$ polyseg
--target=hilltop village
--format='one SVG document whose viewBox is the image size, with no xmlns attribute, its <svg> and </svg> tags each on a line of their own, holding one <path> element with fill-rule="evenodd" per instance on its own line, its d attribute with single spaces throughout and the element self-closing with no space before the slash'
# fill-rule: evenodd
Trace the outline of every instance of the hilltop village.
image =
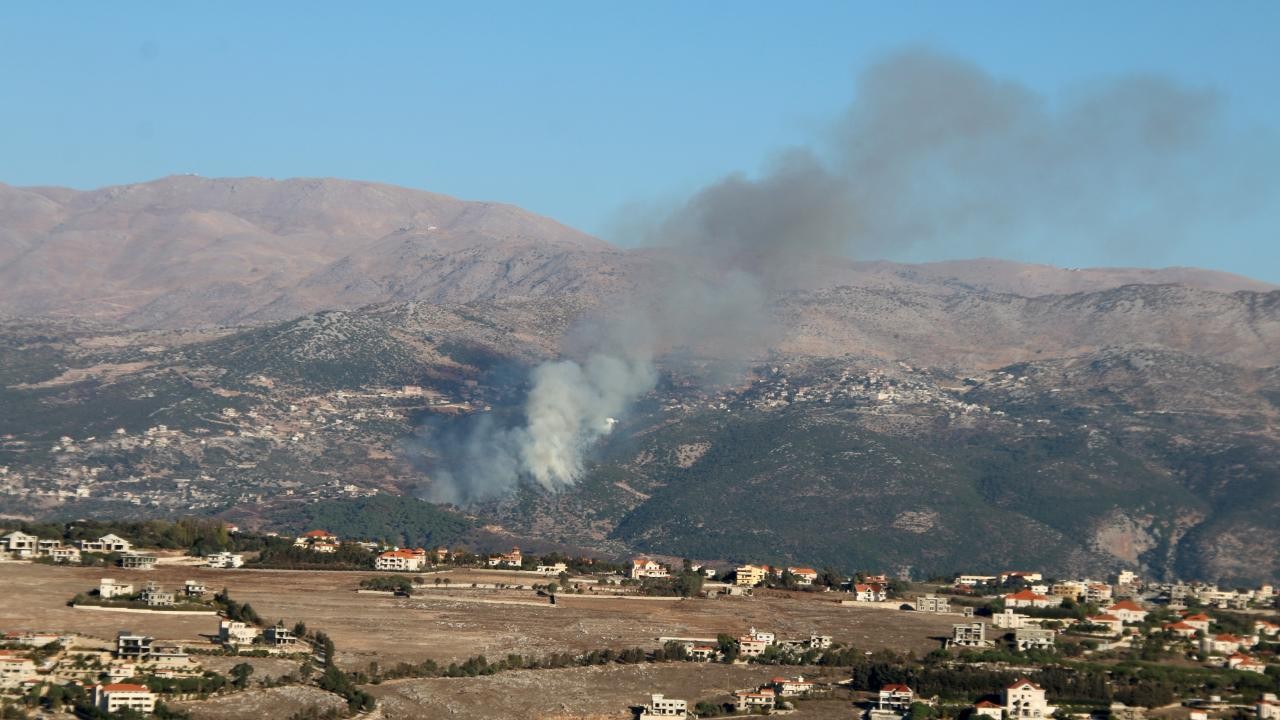
<svg viewBox="0 0 1280 720">
<path fill-rule="evenodd" d="M 0 661 L 1 717 L 213 717 L 210 703 L 259 702 L 287 691 L 309 699 L 288 717 L 339 717 L 383 712 L 403 701 L 412 684 L 535 674 L 655 668 L 647 694 L 621 697 L 620 685 L 591 699 L 616 704 L 607 717 L 701 717 L 769 713 L 890 720 L 937 718 L 1170 718 L 1196 720 L 1280 717 L 1280 615 L 1276 587 L 1229 588 L 1198 582 L 1147 582 L 1130 571 L 1110 578 L 1052 578 L 1033 571 L 966 573 L 916 583 L 868 571 L 847 575 L 813 567 L 693 562 L 645 555 L 618 560 L 520 551 L 475 552 L 461 547 L 397 547 L 316 528 L 293 537 L 255 534 L 209 522 L 148 526 L 145 538 L 72 525 L 12 528 L 0 536 L 6 582 Z M 405 640 L 395 629 L 353 630 L 371 617 L 416 624 L 415 639 L 427 645 L 397 648 L 405 655 L 366 663 L 371 643 Z M 600 629 L 566 634 L 567 629 L 597 622 Z M 373 614 L 346 609 L 365 603 Z"/>
</svg>

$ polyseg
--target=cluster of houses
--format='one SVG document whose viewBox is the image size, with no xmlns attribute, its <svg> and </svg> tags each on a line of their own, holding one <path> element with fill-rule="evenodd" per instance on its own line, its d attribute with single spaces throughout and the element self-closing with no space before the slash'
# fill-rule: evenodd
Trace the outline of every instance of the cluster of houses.
<svg viewBox="0 0 1280 720">
<path fill-rule="evenodd" d="M 132 543 L 114 534 L 107 534 L 96 540 L 82 540 L 73 546 L 64 544 L 61 539 L 44 539 L 17 530 L 0 537 L 0 552 L 14 559 L 34 559 L 46 556 L 56 562 L 79 563 L 83 553 L 129 553 L 132 549 Z"/>
<path fill-rule="evenodd" d="M 735 639 L 739 658 L 745 660 L 765 654 L 768 648 L 777 647 L 776 651 L 786 655 L 799 655 L 811 649 L 824 650 L 832 646 L 833 640 L 830 635 L 811 634 L 808 638 L 793 640 L 778 640 L 775 633 L 764 631 L 751 627 L 746 634 L 739 636 Z M 722 660 L 724 656 L 717 640 L 709 638 L 662 637 L 657 639 L 664 644 L 674 642 L 683 648 L 688 658 L 693 661 L 713 662 Z"/>
<path fill-rule="evenodd" d="M 733 694 L 733 708 L 736 713 L 767 713 L 776 709 L 780 699 L 809 696 L 815 688 L 815 683 L 802 677 L 779 677 L 773 678 L 768 682 L 753 688 L 736 690 Z M 649 702 L 641 706 L 638 716 L 641 720 L 647 720 L 651 718 L 691 718 L 687 700 L 668 698 L 662 694 L 651 694 Z"/>
<path fill-rule="evenodd" d="M 280 623 L 261 629 L 244 622 L 225 618 L 220 620 L 217 635 L 219 643 L 229 650 L 236 650 L 251 646 L 277 653 L 289 653 L 299 650 L 301 641 L 292 630 Z"/>
<path fill-rule="evenodd" d="M 148 582 L 141 590 L 136 592 L 133 584 L 116 581 L 114 578 L 101 578 L 98 588 L 98 597 L 103 600 L 138 600 L 150 607 L 164 607 L 176 605 L 179 600 L 188 601 L 200 601 L 207 592 L 204 582 L 196 580 L 186 580 L 182 588 L 175 590 L 165 590 L 154 582 Z"/>
</svg>

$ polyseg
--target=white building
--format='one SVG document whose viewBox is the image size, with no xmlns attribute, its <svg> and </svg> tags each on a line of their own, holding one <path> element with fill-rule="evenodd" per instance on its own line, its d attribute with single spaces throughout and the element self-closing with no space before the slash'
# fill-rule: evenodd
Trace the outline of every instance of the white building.
<svg viewBox="0 0 1280 720">
<path fill-rule="evenodd" d="M 39 538 L 19 531 L 15 531 L 0 537 L 0 550 L 14 555 L 20 558 L 30 558 L 36 555 Z"/>
<path fill-rule="evenodd" d="M 23 682 L 36 679 L 36 667 L 33 660 L 20 656 L 12 650 L 0 650 L 0 689 L 10 689 L 20 687 Z"/>
<path fill-rule="evenodd" d="M 206 556 L 206 566 L 210 568 L 238 568 L 244 565 L 243 555 L 239 554 L 234 554 L 225 551 Z"/>
<path fill-rule="evenodd" d="M 651 694 L 649 703 L 645 704 L 639 718 L 653 718 L 657 717 L 670 718 L 689 718 L 687 700 L 667 698 L 662 694 Z"/>
<path fill-rule="evenodd" d="M 665 567 L 650 558 L 641 556 L 632 559 L 630 572 L 630 576 L 634 579 L 651 578 L 664 578 L 669 577 L 669 572 Z"/>
<path fill-rule="evenodd" d="M 116 582 L 113 578 L 101 578 L 99 588 L 99 596 L 103 599 L 110 599 L 118 597 L 125 597 L 133 594 L 134 589 L 132 584 Z"/>
<path fill-rule="evenodd" d="M 1280 720 L 1280 701 L 1275 693 L 1266 693 L 1258 702 L 1255 707 L 1258 720 Z"/>
<path fill-rule="evenodd" d="M 416 572 L 422 570 L 426 564 L 426 555 L 425 550 L 395 550 L 381 553 L 375 561 L 375 569 L 389 571 L 401 571 Z"/>
<path fill-rule="evenodd" d="M 219 622 L 219 639 L 223 644 L 235 646 L 244 645 L 252 645 L 259 635 L 258 629 L 242 622 L 224 619 Z"/>
<path fill-rule="evenodd" d="M 568 572 L 568 567 L 566 563 L 562 562 L 558 562 L 550 565 L 537 565 L 535 571 L 538 573 L 549 576 L 558 576 L 559 574 Z"/>
<path fill-rule="evenodd" d="M 81 550 L 85 552 L 105 553 L 114 552 L 129 552 L 132 548 L 132 544 L 128 541 L 114 534 L 107 534 L 96 540 L 81 540 L 79 544 Z"/>
<path fill-rule="evenodd" d="M 1056 707 L 1048 705 L 1044 689 L 1028 680 L 1020 678 L 1004 690 L 1004 711 L 1010 720 L 1021 718 L 1048 718 L 1056 711 Z"/>
<path fill-rule="evenodd" d="M 149 714 L 155 711 L 156 701 L 157 696 L 149 690 L 146 686 L 126 683 L 114 683 L 105 685 L 96 685 L 93 689 L 93 704 L 104 712 L 113 713 L 128 709 L 145 714 Z"/>
</svg>

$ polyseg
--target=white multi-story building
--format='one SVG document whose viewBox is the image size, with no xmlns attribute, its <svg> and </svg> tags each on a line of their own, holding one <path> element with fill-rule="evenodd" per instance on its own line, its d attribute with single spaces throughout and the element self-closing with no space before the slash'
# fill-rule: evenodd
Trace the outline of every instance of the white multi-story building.
<svg viewBox="0 0 1280 720">
<path fill-rule="evenodd" d="M 9 689 L 20 687 L 23 682 L 36 679 L 36 667 L 34 661 L 29 658 L 23 657 L 10 650 L 0 650 L 0 688 Z"/>
<path fill-rule="evenodd" d="M 375 569 L 387 571 L 401 571 L 416 572 L 422 570 L 426 564 L 426 555 L 425 550 L 394 550 L 382 553 L 375 560 Z"/>
<path fill-rule="evenodd" d="M 36 555 L 39 540 L 37 536 L 27 534 L 20 531 L 15 531 L 0 537 L 0 549 L 19 558 L 30 558 Z"/>
<path fill-rule="evenodd" d="M 1029 680 L 1019 679 L 1004 690 L 1004 711 L 1009 720 L 1048 718 L 1056 711 L 1056 707 L 1048 705 L 1044 689 Z"/>
<path fill-rule="evenodd" d="M 113 713 L 128 709 L 145 714 L 153 713 L 155 709 L 157 696 L 149 690 L 146 686 L 126 683 L 113 683 L 104 685 L 95 685 L 93 691 L 93 699 L 94 705 L 104 712 Z"/>
<path fill-rule="evenodd" d="M 85 552 L 105 553 L 114 552 L 129 552 L 133 547 L 130 542 L 114 534 L 107 534 L 96 540 L 81 540 L 79 544 L 81 550 Z"/>
<path fill-rule="evenodd" d="M 645 704 L 639 718 L 653 718 L 657 717 L 670 718 L 689 718 L 687 700 L 667 698 L 662 694 L 651 694 L 649 703 Z"/>
<path fill-rule="evenodd" d="M 650 558 L 644 556 L 633 558 L 631 562 L 630 576 L 635 579 L 650 578 L 662 578 L 669 577 L 669 572 L 665 567 Z"/>
<path fill-rule="evenodd" d="M 238 554 L 234 554 L 225 551 L 206 556 L 206 566 L 210 568 L 238 568 L 244 565 L 243 555 Z"/>
<path fill-rule="evenodd" d="M 99 588 L 99 596 L 103 599 L 110 599 L 132 595 L 134 591 L 133 584 L 116 582 L 113 578 L 101 578 Z"/>
<path fill-rule="evenodd" d="M 219 632 L 219 639 L 222 644 L 236 646 L 253 644 L 259 634 L 258 629 L 239 621 L 225 619 L 220 621 Z"/>
</svg>

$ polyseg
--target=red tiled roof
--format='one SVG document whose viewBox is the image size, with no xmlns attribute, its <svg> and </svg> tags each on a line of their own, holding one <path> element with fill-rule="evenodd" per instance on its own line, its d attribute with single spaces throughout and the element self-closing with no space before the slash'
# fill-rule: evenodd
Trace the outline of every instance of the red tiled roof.
<svg viewBox="0 0 1280 720">
<path fill-rule="evenodd" d="M 1199 622 L 1203 621 L 1207 621 L 1211 622 L 1212 618 L 1206 614 L 1202 613 L 1197 613 L 1199 614 L 1194 614 L 1185 616 L 1184 619 L 1186 621 L 1195 621 Z"/>
<path fill-rule="evenodd" d="M 1029 590 L 1024 590 L 1011 594 L 1005 596 L 1006 599 L 1019 600 L 1048 600 L 1047 596 L 1042 595 Z"/>
<path fill-rule="evenodd" d="M 1112 622 L 1116 622 L 1120 619 L 1110 614 L 1104 614 L 1100 615 L 1092 616 L 1086 618 L 1091 621 Z"/>
<path fill-rule="evenodd" d="M 1130 611 L 1143 612 L 1145 608 L 1143 608 L 1132 601 L 1127 599 L 1116 603 L 1107 609 L 1110 610 L 1125 610 Z"/>
<path fill-rule="evenodd" d="M 998 704 L 988 700 L 982 700 L 975 704 L 975 707 L 982 708 L 1001 708 L 1002 706 Z"/>
<path fill-rule="evenodd" d="M 1014 689 L 1023 687 L 1029 685 L 1036 689 L 1042 689 L 1041 687 L 1025 678 L 1020 678 L 1006 688 L 1009 689 Z"/>
<path fill-rule="evenodd" d="M 311 538 L 330 537 L 334 536 L 330 532 L 323 530 L 313 530 L 305 533 L 304 537 Z"/>
<path fill-rule="evenodd" d="M 123 683 L 101 685 L 102 692 L 149 692 L 149 687 L 137 684 Z"/>
<path fill-rule="evenodd" d="M 889 684 L 882 686 L 880 691 L 883 692 L 887 691 L 892 692 L 912 692 L 911 688 L 904 684 Z"/>
</svg>

